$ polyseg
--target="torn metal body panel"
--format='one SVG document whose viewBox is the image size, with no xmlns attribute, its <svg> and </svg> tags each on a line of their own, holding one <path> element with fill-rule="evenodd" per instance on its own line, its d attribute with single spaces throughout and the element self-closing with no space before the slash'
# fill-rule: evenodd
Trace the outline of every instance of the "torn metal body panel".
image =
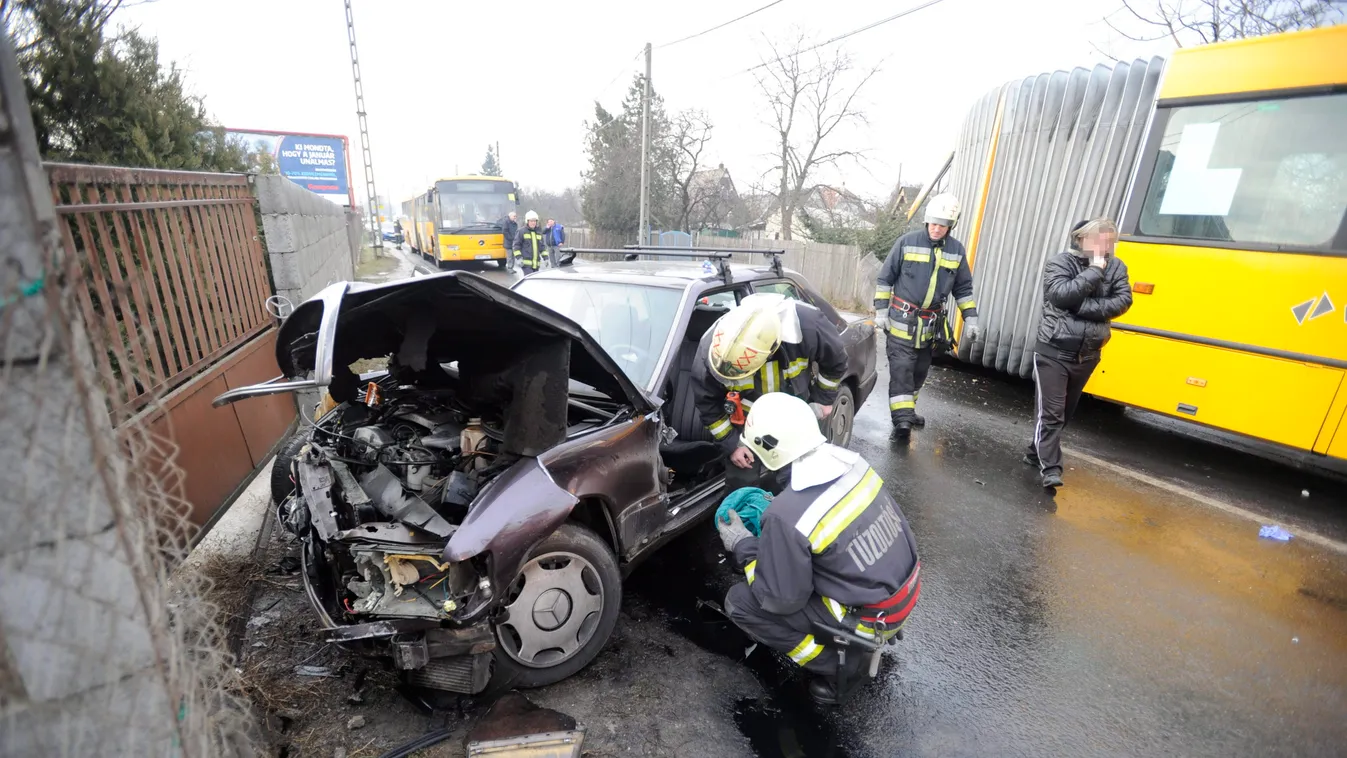
<svg viewBox="0 0 1347 758">
<path fill-rule="evenodd" d="M 568 518 L 578 500 L 576 496 L 558 486 L 538 459 L 524 459 L 489 484 L 482 492 L 444 548 L 444 561 L 461 562 L 486 553 L 492 555 L 492 568 L 488 578 L 494 587 L 505 587 L 516 576 L 529 550 Z"/>
</svg>

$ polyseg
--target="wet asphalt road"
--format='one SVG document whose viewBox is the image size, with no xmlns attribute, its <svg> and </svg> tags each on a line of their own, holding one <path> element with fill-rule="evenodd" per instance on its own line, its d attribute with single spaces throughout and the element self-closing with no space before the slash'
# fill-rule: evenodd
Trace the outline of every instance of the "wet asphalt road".
<svg viewBox="0 0 1347 758">
<path fill-rule="evenodd" d="M 891 449 L 879 392 L 859 414 L 856 448 L 872 462 L 898 498 L 916 533 L 923 561 L 924 596 L 885 680 L 837 719 L 840 734 L 854 735 L 856 755 L 1341 755 L 1347 732 L 1347 554 L 1297 540 L 1285 545 L 1257 539 L 1258 523 L 1068 454 L 1065 486 L 1053 497 L 1037 486 L 1033 471 L 1018 461 L 1027 438 L 1032 386 L 963 370 L 937 369 L 921 398 L 929 425 L 904 449 Z M 1342 482 L 1255 459 L 1240 452 L 1160 429 L 1150 417 L 1089 402 L 1067 440 L 1068 447 L 1225 503 L 1330 535 L 1340 534 L 1347 510 Z"/>
<path fill-rule="evenodd" d="M 1037 486 L 1035 472 L 1019 461 L 1029 428 L 1031 384 L 959 368 L 935 368 L 921 400 L 929 424 L 904 447 L 891 446 L 881 388 L 860 412 L 853 446 L 875 466 L 904 509 L 916 534 L 923 562 L 924 594 L 900 644 L 889 653 L 880 679 L 835 713 L 823 713 L 804 698 L 802 684 L 760 653 L 726 664 L 749 667 L 774 699 L 738 702 L 736 722 L 758 755 L 911 756 L 1342 756 L 1347 731 L 1347 552 L 1295 539 L 1286 545 L 1257 538 L 1259 522 L 1224 511 L 1211 502 L 1269 516 L 1268 520 L 1333 538 L 1342 534 L 1347 508 L 1342 480 L 1293 468 L 1174 431 L 1151 416 L 1089 401 L 1066 437 L 1069 449 L 1116 464 L 1108 468 L 1069 453 L 1065 487 L 1054 496 Z M 734 578 L 713 561 L 718 547 L 713 537 L 699 531 L 633 577 L 629 599 L 672 607 L 673 626 L 699 645 L 735 660 L 743 643 L 702 612 L 689 612 L 688 594 L 715 600 Z M 699 560 L 697 571 L 671 580 L 669 571 Z"/>
<path fill-rule="evenodd" d="M 1347 749 L 1347 486 L 1340 477 L 1254 456 L 1164 420 L 1087 400 L 1067 434 L 1066 486 L 1052 496 L 1019 460 L 1029 432 L 1032 385 L 997 375 L 937 365 L 921 398 L 928 425 L 901 448 L 889 444 L 883 382 L 859 413 L 853 445 L 884 478 L 915 530 L 923 564 L 923 596 L 900 644 L 887 653 L 882 675 L 843 708 L 826 713 L 806 701 L 802 681 L 760 650 L 743 660 L 744 641 L 708 608 L 736 578 L 726 567 L 709 524 L 672 544 L 631 576 L 615 643 L 575 680 L 536 692 L 543 702 L 597 722 L 612 716 L 603 753 L 790 756 L 1331 756 Z M 1238 512 L 1285 525 L 1303 536 L 1285 544 L 1258 539 L 1258 524 Z M 604 690 L 623 693 L 623 703 L 605 702 Z M 682 728 L 676 741 L 657 739 Z M 1306 531 L 1326 538 L 1311 544 Z"/>
</svg>

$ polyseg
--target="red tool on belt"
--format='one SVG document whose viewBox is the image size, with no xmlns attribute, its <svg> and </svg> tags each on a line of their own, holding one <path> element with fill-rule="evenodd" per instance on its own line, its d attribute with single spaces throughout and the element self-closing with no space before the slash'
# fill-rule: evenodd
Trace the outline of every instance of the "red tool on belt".
<svg viewBox="0 0 1347 758">
<path fill-rule="evenodd" d="M 741 426 L 745 424 L 746 420 L 746 416 L 740 394 L 741 393 L 732 391 L 727 393 L 726 397 L 727 401 L 727 409 L 731 411 L 730 420 L 732 424 Z"/>
</svg>

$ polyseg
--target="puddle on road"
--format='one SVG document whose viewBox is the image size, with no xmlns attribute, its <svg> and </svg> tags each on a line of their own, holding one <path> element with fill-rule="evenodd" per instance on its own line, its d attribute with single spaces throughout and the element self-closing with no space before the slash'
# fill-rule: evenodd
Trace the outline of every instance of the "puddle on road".
<svg viewBox="0 0 1347 758">
<path fill-rule="evenodd" d="M 724 564 L 719 564 L 719 549 L 714 540 L 692 532 L 664 548 L 631 576 L 626 587 L 668 622 L 673 630 L 701 648 L 748 667 L 769 695 L 762 698 L 745 698 L 736 702 L 734 716 L 737 727 L 748 738 L 758 758 L 847 758 L 848 752 L 838 745 L 835 726 L 807 694 L 807 678 L 776 660 L 772 653 L 760 645 L 745 661 L 744 652 L 753 644 L 720 610 L 726 591 L 738 580 Z"/>
</svg>

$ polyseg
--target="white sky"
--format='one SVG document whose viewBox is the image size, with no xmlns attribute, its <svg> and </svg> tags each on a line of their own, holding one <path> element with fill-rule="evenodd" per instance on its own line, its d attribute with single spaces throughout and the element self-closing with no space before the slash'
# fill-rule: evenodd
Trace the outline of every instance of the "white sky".
<svg viewBox="0 0 1347 758">
<path fill-rule="evenodd" d="M 578 185 L 585 166 L 583 121 L 592 117 L 594 99 L 615 110 L 641 61 L 635 59 L 646 41 L 657 45 L 700 31 L 766 4 L 767 0 L 684 0 L 669 2 L 561 0 L 477 4 L 439 0 L 355 0 L 354 9 L 375 169 L 380 194 L 399 201 L 425 189 L 435 176 L 478 171 L 488 143 L 500 142 L 505 175 L 526 185 L 555 190 Z M 965 112 L 979 96 L 1010 79 L 1107 61 L 1090 43 L 1121 59 L 1167 53 L 1167 44 L 1139 45 L 1120 38 L 1100 20 L 1121 7 L 1119 0 L 943 0 L 939 4 L 842 41 L 860 67 L 882 65 L 863 95 L 870 125 L 845 135 L 837 146 L 868 151 L 866 159 L 822 178 L 869 196 L 885 196 L 902 174 L 906 182 L 927 181 L 952 146 Z M 215 119 L 227 127 L 342 134 L 350 136 L 356 197 L 364 191 L 343 5 L 340 0 L 159 0 L 123 10 L 113 20 L 158 38 L 163 60 L 177 61 Z M 752 75 L 735 75 L 762 60 L 765 38 L 786 39 L 798 27 L 822 41 L 918 5 L 922 0 L 788 0 L 722 30 L 654 53 L 652 80 L 671 114 L 683 108 L 703 108 L 716 125 L 708 163 L 724 162 L 742 191 L 769 168 L 773 134 L 762 122 L 763 106 Z"/>
</svg>

